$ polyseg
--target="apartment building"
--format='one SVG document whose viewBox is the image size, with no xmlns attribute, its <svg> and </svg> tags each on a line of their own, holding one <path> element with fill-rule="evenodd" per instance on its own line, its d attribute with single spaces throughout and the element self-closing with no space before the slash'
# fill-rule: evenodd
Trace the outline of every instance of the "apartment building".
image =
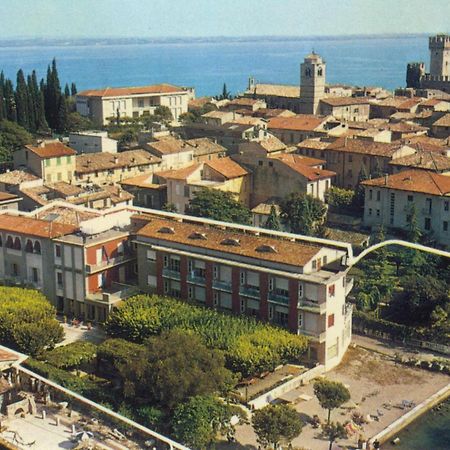
<svg viewBox="0 0 450 450">
<path fill-rule="evenodd" d="M 44 180 L 48 183 L 60 181 L 70 182 L 74 178 L 75 166 L 75 159 L 76 151 L 68 147 L 59 141 L 43 141 L 36 145 L 27 145 L 20 149 L 14 152 L 13 157 L 14 169 L 22 169 L 26 168 L 40 178 Z"/>
<path fill-rule="evenodd" d="M 354 97 L 340 96 L 338 97 L 326 97 L 321 99 L 319 103 L 320 114 L 327 116 L 329 115 L 341 120 L 350 121 L 365 121 L 369 120 L 370 114 L 370 100 L 366 97 Z"/>
<path fill-rule="evenodd" d="M 69 134 L 69 146 L 77 151 L 78 154 L 89 153 L 96 153 L 100 152 L 117 153 L 117 140 L 109 138 L 107 131 L 81 131 L 83 132 L 73 133 L 75 132 Z"/>
<path fill-rule="evenodd" d="M 413 209 L 416 215 L 417 225 L 424 234 L 430 234 L 437 243 L 446 247 L 450 246 L 450 177 L 445 175 L 423 170 L 406 170 L 395 174 L 362 182 L 365 192 L 364 219 L 364 225 L 374 228 L 382 226 L 386 228 L 407 229 L 410 223 Z"/>
<path fill-rule="evenodd" d="M 172 219 L 154 214 L 150 216 L 136 216 L 132 218 L 141 224 L 135 236 L 137 250 L 138 280 L 139 286 L 143 291 L 195 301 L 202 305 L 236 314 L 250 315 L 286 328 L 295 333 L 308 335 L 311 339 L 310 352 L 312 358 L 331 368 L 341 360 L 351 340 L 351 320 L 352 310 L 345 300 L 353 284 L 347 280 L 345 270 L 331 270 L 330 263 L 338 261 L 347 253 L 343 248 L 330 242 L 330 246 L 305 241 L 301 237 L 284 233 L 211 221 L 178 215 Z"/>
<path fill-rule="evenodd" d="M 88 90 L 78 93 L 76 97 L 76 106 L 77 112 L 83 116 L 88 117 L 97 125 L 102 126 L 119 117 L 129 117 L 136 118 L 154 114 L 155 109 L 159 106 L 165 106 L 169 108 L 172 114 L 174 121 L 178 121 L 179 116 L 188 111 L 188 102 L 193 96 L 193 90 L 168 84 L 153 85 L 140 87 L 111 88 Z"/>
<path fill-rule="evenodd" d="M 89 154 L 77 155 L 75 159 L 76 163 L 75 174 L 77 184 L 90 183 L 94 183 L 98 185 L 114 183 L 118 183 L 124 179 L 140 175 L 153 172 L 159 168 L 161 159 L 144 150 L 131 150 L 118 153 L 110 153 L 104 152 L 93 155 Z"/>
</svg>

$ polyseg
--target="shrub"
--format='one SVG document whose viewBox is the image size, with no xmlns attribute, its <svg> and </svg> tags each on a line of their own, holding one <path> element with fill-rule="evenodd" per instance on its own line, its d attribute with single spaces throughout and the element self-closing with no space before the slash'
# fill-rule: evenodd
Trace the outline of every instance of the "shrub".
<svg viewBox="0 0 450 450">
<path fill-rule="evenodd" d="M 95 344 L 88 342 L 74 342 L 67 345 L 59 347 L 45 353 L 41 358 L 53 366 L 62 369 L 68 369 L 70 370 L 77 369 L 84 365 L 94 361 L 96 354 L 97 347 Z"/>
</svg>

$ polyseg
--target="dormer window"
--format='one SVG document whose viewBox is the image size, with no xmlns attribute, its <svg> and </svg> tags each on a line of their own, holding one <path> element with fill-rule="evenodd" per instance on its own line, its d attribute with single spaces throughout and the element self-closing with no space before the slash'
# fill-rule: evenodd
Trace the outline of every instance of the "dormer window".
<svg viewBox="0 0 450 450">
<path fill-rule="evenodd" d="M 271 245 L 260 245 L 260 246 L 256 248 L 257 253 L 258 252 L 273 253 L 277 253 L 277 251 L 275 247 Z"/>
<path fill-rule="evenodd" d="M 233 238 L 228 238 L 221 241 L 222 246 L 223 245 L 234 246 L 240 246 L 240 242 L 239 239 Z"/>
<path fill-rule="evenodd" d="M 193 232 L 193 233 L 189 235 L 189 239 L 207 240 L 207 237 L 205 233 L 197 232 Z"/>
<path fill-rule="evenodd" d="M 158 231 L 158 233 L 169 234 L 175 234 L 175 232 L 174 228 L 165 226 L 166 227 L 161 227 Z"/>
</svg>

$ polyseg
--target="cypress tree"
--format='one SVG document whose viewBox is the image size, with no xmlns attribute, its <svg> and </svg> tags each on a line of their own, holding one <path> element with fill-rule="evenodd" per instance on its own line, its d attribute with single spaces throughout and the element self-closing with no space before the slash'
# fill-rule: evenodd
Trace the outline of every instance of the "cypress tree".
<svg viewBox="0 0 450 450">
<path fill-rule="evenodd" d="M 66 82 L 64 90 L 64 95 L 67 99 L 68 98 L 71 96 L 69 86 Z"/>
<path fill-rule="evenodd" d="M 24 74 L 22 69 L 20 69 L 17 74 L 17 83 L 16 88 L 15 97 L 17 116 L 17 123 L 24 128 L 28 130 L 30 128 L 29 119 L 28 91 L 27 85 L 25 79 Z"/>
<path fill-rule="evenodd" d="M 73 81 L 71 84 L 71 96 L 75 96 L 77 93 L 77 88 L 75 83 Z"/>
<path fill-rule="evenodd" d="M 4 97 L 4 86 L 5 82 L 3 70 L 0 74 L 0 120 L 2 120 L 6 118 L 6 111 Z"/>
<path fill-rule="evenodd" d="M 13 85 L 10 79 L 5 79 L 4 90 L 4 97 L 6 113 L 6 118 L 10 121 L 17 122 L 16 105 L 14 95 L 14 90 Z"/>
<path fill-rule="evenodd" d="M 45 109 L 47 122 L 52 129 L 58 129 L 59 127 L 60 108 L 64 109 L 66 106 L 61 103 L 61 89 L 55 59 L 53 59 L 51 68 L 49 65 L 47 72 L 47 79 L 44 92 Z"/>
<path fill-rule="evenodd" d="M 57 123 L 56 130 L 60 133 L 64 133 L 67 129 L 67 122 L 68 110 L 67 101 L 65 96 L 61 96 L 60 98 L 60 102 L 58 110 L 57 119 Z"/>
<path fill-rule="evenodd" d="M 44 102 L 43 93 L 43 89 L 38 86 L 36 71 L 34 69 L 31 76 L 31 82 L 29 88 L 30 94 L 33 98 L 34 114 L 34 130 L 39 131 L 47 130 L 48 126 L 45 117 Z M 43 83 L 43 80 L 40 82 Z"/>
<path fill-rule="evenodd" d="M 35 94 L 34 92 L 32 79 L 31 75 L 28 75 L 27 79 L 28 101 L 28 113 L 29 131 L 34 132 L 36 131 L 36 107 Z"/>
<path fill-rule="evenodd" d="M 277 231 L 281 231 L 281 224 L 278 215 L 276 211 L 275 205 L 272 204 L 271 206 L 269 215 L 264 225 L 264 228 L 273 230 Z"/>
</svg>

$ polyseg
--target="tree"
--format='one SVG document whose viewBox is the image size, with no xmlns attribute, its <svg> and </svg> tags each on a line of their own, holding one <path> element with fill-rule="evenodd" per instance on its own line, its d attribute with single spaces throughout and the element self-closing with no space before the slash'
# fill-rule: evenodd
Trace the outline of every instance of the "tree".
<svg viewBox="0 0 450 450">
<path fill-rule="evenodd" d="M 174 120 L 173 119 L 172 113 L 169 107 L 165 106 L 159 106 L 157 107 L 156 107 L 153 114 L 156 121 L 158 122 L 167 124 Z"/>
<path fill-rule="evenodd" d="M 161 208 L 163 211 L 177 213 L 178 211 L 176 205 L 172 203 L 165 203 Z"/>
<path fill-rule="evenodd" d="M 250 225 L 251 221 L 251 212 L 246 206 L 235 200 L 232 193 L 213 189 L 204 188 L 195 192 L 194 196 L 189 202 L 186 208 L 186 214 L 199 217 L 203 217 L 226 222 L 232 222 Z"/>
<path fill-rule="evenodd" d="M 11 161 L 13 152 L 23 147 L 24 145 L 32 143 L 33 139 L 31 135 L 23 128 L 16 123 L 6 120 L 0 121 L 0 162 Z"/>
<path fill-rule="evenodd" d="M 29 116 L 29 102 L 28 95 L 29 97 L 28 89 L 22 69 L 20 69 L 17 74 L 17 83 L 16 87 L 15 98 L 17 117 L 17 123 L 21 126 L 26 129 L 30 129 Z"/>
<path fill-rule="evenodd" d="M 2 300 L 0 303 L 0 342 L 4 345 L 9 346 L 32 356 L 42 353 L 45 348 L 52 347 L 57 343 L 61 341 L 64 335 L 62 328 L 55 318 L 56 311 L 45 296 L 39 292 L 34 290 L 18 288 L 0 287 L 0 297 Z"/>
<path fill-rule="evenodd" d="M 68 130 L 67 129 L 68 107 L 66 97 L 64 96 L 60 96 L 59 101 L 58 113 L 57 115 L 56 130 L 60 133 L 64 133 Z"/>
<path fill-rule="evenodd" d="M 278 404 L 274 405 L 270 404 L 261 409 L 255 411 L 253 415 L 252 422 L 253 427 L 258 439 L 258 443 L 264 446 L 273 445 L 274 449 L 277 449 L 280 442 L 290 443 L 296 437 L 301 433 L 303 425 L 298 413 L 291 406 L 283 404 Z"/>
<path fill-rule="evenodd" d="M 179 404 L 174 413 L 173 422 L 173 427 L 176 438 L 187 446 L 194 449 L 202 450 L 207 448 L 216 442 L 219 434 L 226 437 L 230 440 L 234 437 L 235 429 L 231 422 L 232 417 L 237 414 L 243 417 L 243 411 L 238 407 L 229 405 L 218 399 L 210 395 L 204 396 L 196 396 L 191 398 L 185 403 Z"/>
<path fill-rule="evenodd" d="M 82 116 L 77 112 L 70 112 L 67 116 L 66 125 L 67 131 L 74 132 L 82 131 L 87 130 L 93 129 L 93 125 L 92 121 L 87 118 Z"/>
<path fill-rule="evenodd" d="M 264 225 L 264 228 L 273 230 L 277 231 L 281 231 L 281 225 L 276 209 L 275 205 L 272 204 L 271 206 L 269 215 Z"/>
<path fill-rule="evenodd" d="M 226 100 L 231 99 L 231 94 L 227 89 L 226 83 L 223 84 L 222 94 L 216 97 L 217 100 Z"/>
<path fill-rule="evenodd" d="M 327 211 L 327 206 L 320 200 L 304 193 L 291 193 L 281 204 L 281 218 L 284 223 L 289 226 L 291 232 L 296 233 L 313 236 L 319 234 L 321 229 L 325 222 Z"/>
<path fill-rule="evenodd" d="M 343 439 L 347 438 L 348 434 L 345 428 L 341 423 L 337 422 L 336 423 L 332 422 L 327 424 L 323 426 L 323 432 L 329 441 L 329 450 L 333 449 L 332 448 L 332 444 L 338 439 Z"/>
<path fill-rule="evenodd" d="M 77 88 L 75 83 L 73 81 L 71 84 L 71 96 L 74 97 L 77 93 Z"/>
<path fill-rule="evenodd" d="M 364 208 L 364 203 L 365 191 L 364 187 L 361 183 L 366 180 L 368 179 L 367 173 L 363 164 L 362 166 L 358 176 L 358 182 L 353 200 L 352 205 L 355 210 L 359 212 L 362 212 Z"/>
<path fill-rule="evenodd" d="M 69 85 L 66 82 L 64 90 L 64 95 L 67 99 L 68 98 L 71 96 L 70 91 Z"/>
<path fill-rule="evenodd" d="M 331 410 L 339 407 L 350 399 L 350 392 L 342 383 L 338 382 L 334 382 L 329 380 L 323 379 L 315 382 L 314 387 L 314 392 L 319 401 L 321 407 L 328 410 L 328 417 L 327 422 L 330 423 Z"/>
<path fill-rule="evenodd" d="M 334 186 L 331 186 L 326 193 L 326 200 L 328 205 L 334 210 L 338 212 L 348 211 L 352 210 L 355 195 L 355 191 L 349 189 L 345 189 Z"/>
</svg>

